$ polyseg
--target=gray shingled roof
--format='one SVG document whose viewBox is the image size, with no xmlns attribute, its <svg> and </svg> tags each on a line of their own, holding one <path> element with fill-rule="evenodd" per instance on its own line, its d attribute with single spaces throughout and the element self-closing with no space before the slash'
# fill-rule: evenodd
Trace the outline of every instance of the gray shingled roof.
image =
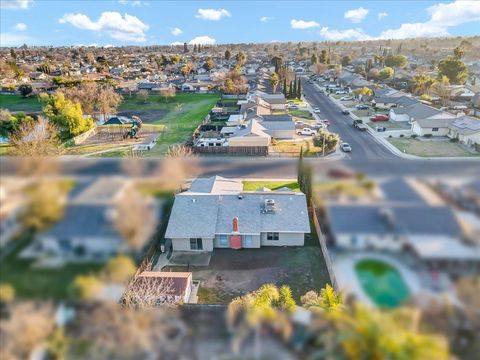
<svg viewBox="0 0 480 360">
<path fill-rule="evenodd" d="M 168 238 L 182 238 L 199 237 L 212 238 L 217 234 L 230 234 L 232 230 L 232 221 L 235 216 L 239 219 L 239 229 L 241 234 L 259 234 L 263 232 L 295 232 L 306 233 L 310 232 L 310 226 L 305 195 L 301 193 L 282 190 L 283 191 L 251 192 L 239 192 L 234 195 L 200 194 L 190 191 L 176 195 L 165 237 Z M 262 213 L 266 198 L 275 200 L 276 213 Z M 197 190 L 204 190 L 209 187 L 216 188 L 207 184 L 212 180 L 198 179 L 191 186 Z M 199 180 L 199 185 L 194 184 Z"/>
<path fill-rule="evenodd" d="M 425 202 L 421 196 L 408 184 L 404 178 L 395 177 L 395 178 L 387 180 L 381 183 L 380 187 L 384 195 L 386 201 L 408 203 L 416 203 L 425 204 Z"/>
<path fill-rule="evenodd" d="M 462 134 L 468 135 L 469 134 L 474 134 L 480 132 L 480 120 L 475 119 L 471 117 L 465 116 L 458 118 L 449 126 L 454 129 L 458 132 Z"/>
<path fill-rule="evenodd" d="M 425 105 L 421 103 L 416 103 L 405 107 L 397 108 L 393 109 L 394 112 L 398 114 L 406 114 L 415 119 L 422 119 L 431 117 L 437 115 L 441 113 L 441 111 L 432 107 Z"/>
<path fill-rule="evenodd" d="M 455 237 L 461 235 L 461 229 L 452 211 L 448 207 L 442 206 L 435 207 L 426 205 L 396 206 L 380 205 L 362 205 L 358 206 L 344 205 L 335 205 L 328 207 L 331 231 L 335 234 L 370 234 L 385 235 L 389 234 L 404 235 L 442 235 Z M 389 227 L 385 220 L 382 218 L 381 214 L 385 209 L 391 211 L 393 215 L 394 223 L 393 227 Z"/>
<path fill-rule="evenodd" d="M 265 121 L 260 124 L 268 131 L 287 130 L 295 131 L 295 125 L 293 121 Z"/>
</svg>

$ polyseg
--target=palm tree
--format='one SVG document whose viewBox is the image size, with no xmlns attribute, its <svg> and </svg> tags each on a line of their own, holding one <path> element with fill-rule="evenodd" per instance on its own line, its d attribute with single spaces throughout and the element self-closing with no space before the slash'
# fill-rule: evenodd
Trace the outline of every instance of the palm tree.
<svg viewBox="0 0 480 360">
<path fill-rule="evenodd" d="M 277 72 L 276 74 L 275 72 L 271 74 L 270 79 L 270 85 L 272 86 L 273 92 L 274 93 L 276 93 L 277 86 L 279 82 L 279 78 Z"/>
<path fill-rule="evenodd" d="M 336 292 L 333 287 L 328 283 L 325 288 L 321 289 L 319 294 L 314 291 L 310 291 L 301 297 L 302 306 L 313 312 L 317 312 L 330 311 L 340 310 L 344 308 L 343 299 L 341 293 Z"/>
<path fill-rule="evenodd" d="M 256 359 L 260 358 L 260 333 L 263 326 L 267 324 L 273 324 L 278 325 L 283 332 L 284 336 L 288 337 L 290 333 L 289 323 L 286 315 L 294 311 L 295 305 L 290 288 L 284 285 L 279 290 L 274 284 L 265 284 L 257 290 L 234 300 L 228 305 L 228 321 L 230 326 L 235 328 L 236 337 L 234 347 L 235 352 L 238 352 L 240 343 L 248 334 L 253 329 L 255 336 L 254 354 Z"/>
</svg>

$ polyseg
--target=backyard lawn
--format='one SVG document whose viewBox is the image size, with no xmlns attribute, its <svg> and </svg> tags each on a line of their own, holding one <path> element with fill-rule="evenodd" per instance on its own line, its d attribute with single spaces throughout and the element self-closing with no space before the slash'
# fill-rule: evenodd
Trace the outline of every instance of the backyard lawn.
<svg viewBox="0 0 480 360">
<path fill-rule="evenodd" d="M 2 94 L 0 97 L 0 109 L 7 109 L 13 112 L 19 111 L 28 112 L 32 112 L 41 111 L 41 104 L 36 96 L 25 98 L 19 95 L 6 95 Z"/>
<path fill-rule="evenodd" d="M 103 268 L 103 264 L 96 263 L 74 264 L 66 265 L 59 268 L 47 269 L 32 268 L 33 260 L 17 259 L 18 253 L 31 242 L 31 238 L 22 238 L 24 239 L 13 240 L 19 242 L 16 248 L 7 256 L 0 261 L 0 283 L 8 283 L 13 286 L 17 297 L 22 298 L 49 299 L 59 300 L 68 298 L 70 286 L 77 275 L 81 275 L 92 274 L 98 272 Z"/>
<path fill-rule="evenodd" d="M 294 116 L 295 117 L 306 119 L 313 119 L 313 116 L 311 112 L 307 110 L 293 109 L 292 109 L 288 111 L 290 115 Z"/>
<path fill-rule="evenodd" d="M 254 191 L 260 188 L 265 187 L 271 190 L 277 190 L 281 188 L 286 187 L 294 191 L 300 191 L 299 184 L 295 181 L 243 181 L 244 191 Z"/>
<path fill-rule="evenodd" d="M 471 152 L 456 143 L 446 140 L 423 140 L 408 138 L 388 138 L 387 140 L 401 151 L 405 153 L 422 157 L 463 157 L 480 156 L 480 154 Z"/>
<path fill-rule="evenodd" d="M 321 148 L 317 147 L 313 145 L 313 141 L 311 137 L 305 139 L 302 141 L 276 141 L 271 147 L 273 153 L 288 154 L 292 156 L 299 156 L 302 149 L 305 156 L 314 156 L 321 155 Z"/>
</svg>

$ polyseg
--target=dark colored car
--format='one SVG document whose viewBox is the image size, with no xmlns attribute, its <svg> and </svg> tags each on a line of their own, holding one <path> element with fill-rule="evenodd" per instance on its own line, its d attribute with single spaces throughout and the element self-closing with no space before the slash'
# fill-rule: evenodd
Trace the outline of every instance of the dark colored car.
<svg viewBox="0 0 480 360">
<path fill-rule="evenodd" d="M 358 110 L 367 110 L 370 108 L 366 105 L 365 105 L 359 104 L 361 105 L 357 105 L 356 108 Z"/>
<path fill-rule="evenodd" d="M 371 116 L 370 121 L 375 121 L 373 122 L 380 121 L 388 121 L 389 119 L 389 117 L 384 115 L 378 115 L 373 117 L 372 118 Z"/>
<path fill-rule="evenodd" d="M 343 110 L 340 112 L 344 115 L 349 115 L 350 114 L 348 110 Z"/>
</svg>

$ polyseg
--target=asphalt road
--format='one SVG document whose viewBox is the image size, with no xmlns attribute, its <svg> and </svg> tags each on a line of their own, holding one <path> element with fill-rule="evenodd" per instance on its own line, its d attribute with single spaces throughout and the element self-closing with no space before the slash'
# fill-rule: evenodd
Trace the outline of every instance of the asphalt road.
<svg viewBox="0 0 480 360">
<path fill-rule="evenodd" d="M 331 132 L 337 133 L 341 136 L 341 141 L 349 143 L 352 148 L 352 152 L 347 155 L 347 159 L 358 160 L 373 160 L 386 159 L 395 160 L 399 158 L 391 152 L 380 143 L 368 132 L 364 131 L 360 131 L 352 126 L 352 118 L 348 115 L 342 115 L 337 105 L 328 97 L 318 91 L 314 84 L 310 84 L 302 78 L 302 86 L 305 97 L 313 108 L 319 107 L 321 113 L 318 115 L 323 119 L 328 119 L 331 124 L 327 129 Z"/>
</svg>

